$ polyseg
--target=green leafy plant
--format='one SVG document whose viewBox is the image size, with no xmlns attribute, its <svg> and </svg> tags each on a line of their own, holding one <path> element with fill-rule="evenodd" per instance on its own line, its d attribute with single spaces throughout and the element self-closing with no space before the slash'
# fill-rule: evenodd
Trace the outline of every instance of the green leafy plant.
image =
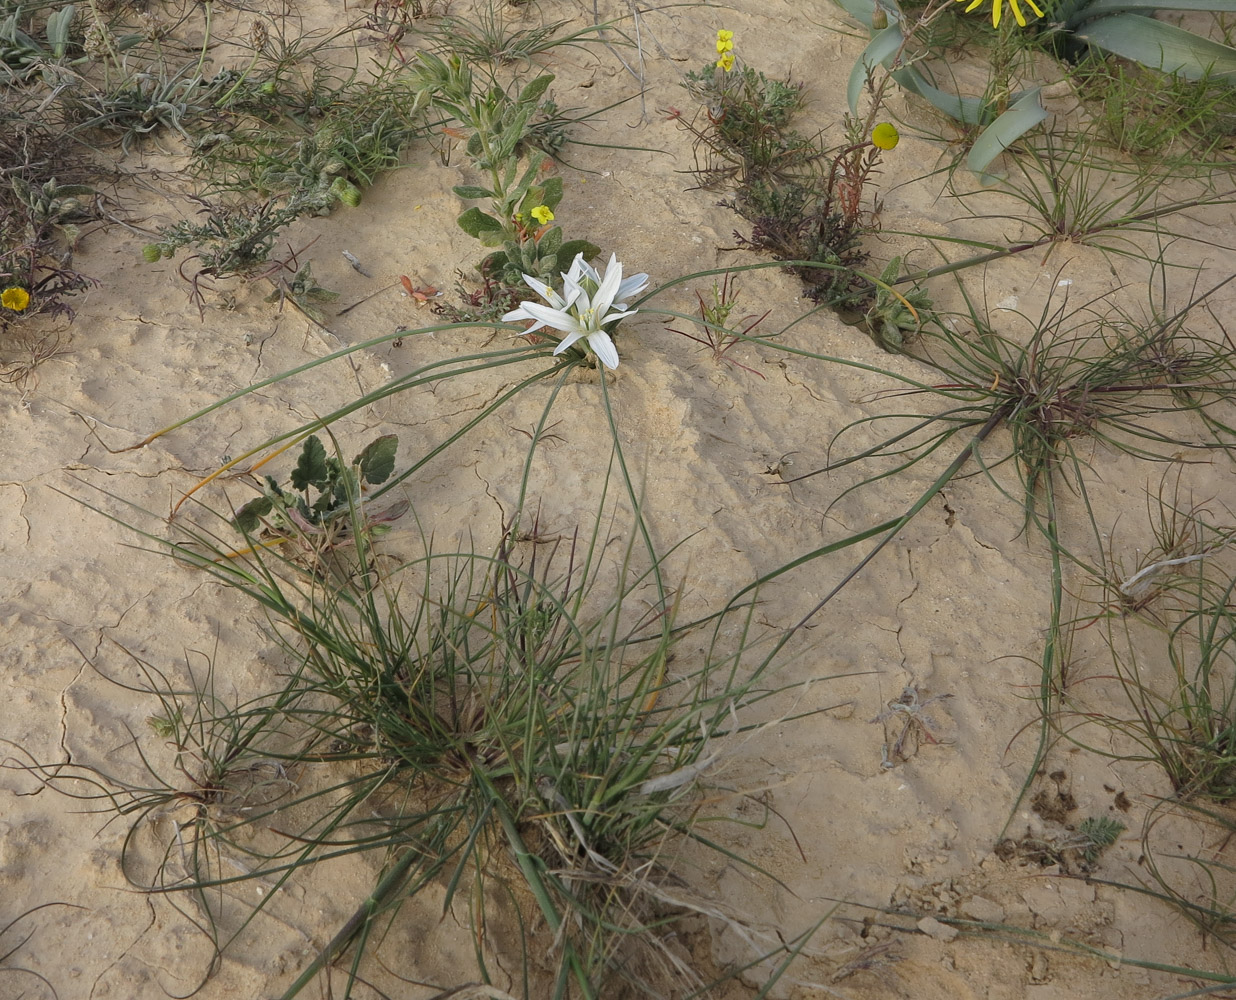
<svg viewBox="0 0 1236 1000">
<path fill-rule="evenodd" d="M 151 263 L 174 256 L 185 247 L 195 247 L 193 256 L 202 265 L 198 274 L 220 277 L 253 275 L 268 260 L 279 234 L 288 225 L 311 210 L 317 199 L 282 204 L 272 199 L 255 206 L 230 207 L 206 206 L 204 222 L 182 221 L 160 231 L 161 241 L 146 245 L 142 255 Z"/>
<path fill-rule="evenodd" d="M 299 535 L 317 535 L 333 539 L 348 532 L 353 526 L 353 514 L 359 507 L 366 488 L 384 483 L 394 471 L 398 440 L 395 435 L 384 435 L 374 440 L 348 464 L 329 454 L 317 435 L 310 435 L 305 441 L 286 490 L 270 477 L 265 477 L 262 495 L 244 504 L 232 520 L 233 526 L 247 536 L 287 538 Z M 365 511 L 360 520 L 367 534 L 381 533 L 378 522 L 393 520 L 408 508 L 403 502 L 379 516 Z"/>
<path fill-rule="evenodd" d="M 33 96 L 11 97 L 0 111 L 0 290 L 17 289 L 29 297 L 21 309 L 0 308 L 0 331 L 37 316 L 70 317 L 74 314 L 68 300 L 94 283 L 74 268 L 73 257 L 83 223 L 99 217 L 98 198 L 87 170 L 69 157 L 62 135 L 66 123 L 57 115 L 39 115 Z M 34 344 L 51 344 L 57 339 L 36 336 Z"/>
<path fill-rule="evenodd" d="M 186 126 L 195 118 L 204 119 L 231 79 L 227 73 L 204 79 L 199 73 L 199 61 L 187 63 L 175 73 L 168 75 L 156 71 L 134 73 L 109 89 L 93 90 L 73 99 L 70 105 L 80 129 L 117 136 L 123 153 L 130 153 L 134 142 L 163 130 L 172 131 L 190 145 L 194 141 Z"/>
<path fill-rule="evenodd" d="M 476 168 L 487 177 L 484 185 L 458 185 L 453 190 L 462 200 L 489 199 L 489 212 L 475 206 L 458 216 L 458 226 L 486 247 L 502 247 L 484 258 L 477 267 L 483 278 L 507 287 L 521 287 L 524 273 L 545 281 L 571 264 L 577 254 L 591 260 L 601 249 L 586 240 L 566 240 L 560 227 L 549 225 L 563 196 L 562 178 L 543 175 L 548 163 L 547 153 L 528 145 L 534 131 L 534 119 L 554 75 L 545 73 L 519 88 L 514 98 L 495 83 L 477 94 L 471 69 L 457 54 L 444 61 L 431 53 L 421 53 L 413 86 L 420 102 L 446 113 L 462 125 L 466 152 Z"/>
<path fill-rule="evenodd" d="M 922 327 L 925 315 L 932 309 L 932 301 L 926 290 L 916 286 L 908 289 L 903 293 L 895 291 L 892 286 L 900 276 L 902 261 L 901 256 L 894 256 L 880 276 L 875 295 L 875 300 L 863 316 L 865 327 L 878 345 L 888 351 L 901 351 L 906 344 Z"/>
<path fill-rule="evenodd" d="M 610 25 L 590 25 L 567 34 L 560 34 L 568 21 L 556 21 L 529 28 L 516 28 L 501 15 L 493 3 L 487 3 L 469 18 L 449 16 L 436 19 L 426 33 L 437 42 L 441 54 L 458 57 L 473 66 L 486 64 L 505 65 L 530 62 L 533 56 L 546 53 L 560 46 L 579 48 L 602 40 L 599 36 Z"/>
<path fill-rule="evenodd" d="M 687 72 L 684 87 L 705 111 L 691 119 L 678 119 L 695 137 L 696 174 L 702 184 L 710 185 L 730 180 L 742 188 L 776 179 L 798 178 L 824 152 L 814 143 L 789 127 L 794 117 L 805 106 L 801 84 L 771 79 L 748 65 L 738 65 L 728 73 L 712 62 L 698 70 Z"/>
<path fill-rule="evenodd" d="M 70 3 L 56 9 L 46 16 L 42 25 L 44 38 L 40 39 L 23 28 L 23 23 L 31 32 L 36 30 L 31 22 L 34 17 L 24 17 L 20 6 L 6 2 L 0 6 L 0 83 L 11 84 L 27 80 L 46 64 L 64 60 L 71 41 L 71 30 L 76 12 L 76 6 Z"/>
</svg>

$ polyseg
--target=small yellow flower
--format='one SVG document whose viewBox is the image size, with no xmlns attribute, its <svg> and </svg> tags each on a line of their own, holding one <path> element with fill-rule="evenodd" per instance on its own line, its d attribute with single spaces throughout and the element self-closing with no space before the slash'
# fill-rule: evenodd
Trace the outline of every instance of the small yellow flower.
<svg viewBox="0 0 1236 1000">
<path fill-rule="evenodd" d="M 722 69 L 726 72 L 730 72 L 733 68 L 735 63 L 735 59 L 732 52 L 725 52 L 716 63 L 716 66 Z"/>
<path fill-rule="evenodd" d="M 554 220 L 554 215 L 551 209 L 545 205 L 540 205 L 531 209 L 530 214 L 540 225 L 546 225 Z"/>
<path fill-rule="evenodd" d="M 20 287 L 9 287 L 0 294 L 0 305 L 8 309 L 19 312 L 24 310 L 29 306 L 30 296 L 26 290 Z"/>
<path fill-rule="evenodd" d="M 876 147 L 882 150 L 890 150 L 896 147 L 899 141 L 899 132 L 891 123 L 883 122 L 876 125 L 872 130 L 871 141 Z"/>
<path fill-rule="evenodd" d="M 733 41 L 733 31 L 722 29 L 717 31 L 716 49 L 718 54 L 722 55 L 733 50 L 734 46 Z"/>
<path fill-rule="evenodd" d="M 1019 27 L 1027 27 L 1027 22 L 1025 16 L 1022 11 L 1019 0 L 1007 0 Z M 998 28 L 1002 17 L 1003 7 L 1005 0 L 992 0 L 992 15 L 993 27 Z M 1034 0 L 1025 0 L 1037 17 L 1041 18 L 1045 16 L 1044 11 L 1040 9 Z M 971 0 L 965 10 L 967 14 L 980 6 L 984 0 Z M 957 2 L 966 2 L 966 0 L 957 0 Z"/>
</svg>

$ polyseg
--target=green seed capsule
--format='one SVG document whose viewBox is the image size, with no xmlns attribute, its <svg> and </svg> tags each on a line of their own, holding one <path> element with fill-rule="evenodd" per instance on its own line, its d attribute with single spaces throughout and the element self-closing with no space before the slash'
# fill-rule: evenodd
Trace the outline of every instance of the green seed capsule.
<svg viewBox="0 0 1236 1000">
<path fill-rule="evenodd" d="M 161 248 L 156 244 L 148 244 L 142 248 L 142 257 L 149 263 L 154 263 L 160 261 L 163 255 Z"/>
<path fill-rule="evenodd" d="M 331 192 L 345 204 L 351 207 L 356 207 L 361 203 L 362 193 L 360 189 L 343 177 L 337 177 L 331 186 Z"/>
</svg>

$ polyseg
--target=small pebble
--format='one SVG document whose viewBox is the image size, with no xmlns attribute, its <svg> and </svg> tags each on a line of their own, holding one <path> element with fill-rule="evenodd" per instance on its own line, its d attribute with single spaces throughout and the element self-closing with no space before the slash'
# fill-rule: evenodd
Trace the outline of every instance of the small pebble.
<svg viewBox="0 0 1236 1000">
<path fill-rule="evenodd" d="M 921 932 L 937 940 L 947 943 L 956 939 L 960 932 L 955 928 L 945 924 L 934 918 L 929 916 L 918 921 L 916 925 Z"/>
</svg>

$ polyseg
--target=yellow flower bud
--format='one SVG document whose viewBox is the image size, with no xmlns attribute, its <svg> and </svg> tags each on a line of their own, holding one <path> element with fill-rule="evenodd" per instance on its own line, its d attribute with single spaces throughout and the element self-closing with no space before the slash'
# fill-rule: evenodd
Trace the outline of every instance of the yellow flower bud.
<svg viewBox="0 0 1236 1000">
<path fill-rule="evenodd" d="M 891 123 L 883 122 L 876 125 L 872 130 L 871 141 L 876 147 L 882 150 L 890 150 L 896 147 L 899 141 L 899 132 Z"/>
</svg>

